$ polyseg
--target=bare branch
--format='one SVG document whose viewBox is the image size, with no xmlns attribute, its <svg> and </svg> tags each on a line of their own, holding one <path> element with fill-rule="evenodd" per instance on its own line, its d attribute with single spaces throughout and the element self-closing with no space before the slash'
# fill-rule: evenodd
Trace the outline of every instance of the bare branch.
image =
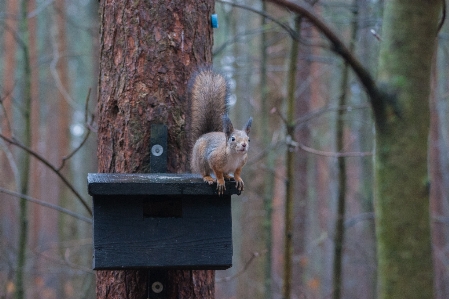
<svg viewBox="0 0 449 299">
<path fill-rule="evenodd" d="M 247 165 L 251 165 L 254 164 L 260 160 L 262 160 L 267 154 L 273 150 L 277 149 L 279 146 L 283 144 L 283 143 L 278 142 L 279 136 L 280 135 L 279 132 L 275 131 L 273 135 L 272 141 L 270 145 L 266 147 L 261 151 L 260 152 L 255 154 L 256 155 L 251 155 L 252 158 L 247 162 L 249 164 Z"/>
<path fill-rule="evenodd" d="M 326 113 L 333 111 L 338 111 L 342 110 L 349 111 L 361 109 L 365 109 L 369 107 L 368 105 L 359 105 L 355 106 L 327 106 L 310 112 L 299 118 L 294 121 L 293 127 L 297 127 L 301 126 L 310 121 Z M 315 154 L 330 157 L 353 157 L 368 156 L 373 154 L 370 152 L 357 152 L 339 153 L 327 152 L 316 150 L 300 144 L 294 141 L 290 138 L 286 143 L 288 146 L 299 147 L 305 151 Z M 265 157 L 268 152 L 277 148 L 281 144 L 274 140 L 270 145 L 257 154 L 250 160 L 249 159 L 248 164 L 252 164 L 260 160 Z M 275 113 L 279 115 L 285 125 L 287 125 L 287 120 L 279 110 L 274 106 L 269 113 Z M 276 140 L 279 138 L 275 138 Z"/>
<path fill-rule="evenodd" d="M 276 24 L 286 31 L 292 39 L 302 43 L 308 46 L 327 47 L 324 45 L 316 45 L 312 44 L 301 38 L 301 36 L 292 28 L 287 24 L 280 21 L 274 17 L 270 15 L 265 11 L 258 10 L 250 6 L 235 3 L 221 0 L 217 0 L 217 2 L 230 5 L 236 7 L 253 12 L 262 16 Z M 261 31 L 260 29 L 238 34 L 231 39 L 225 42 L 221 45 L 214 51 L 213 55 L 216 55 L 222 51 L 228 46 L 233 43 L 239 40 L 240 37 L 263 31 L 266 29 L 263 27 Z"/>
<path fill-rule="evenodd" d="M 328 106 L 321 108 L 306 114 L 307 115 L 302 116 L 294 121 L 292 126 L 294 127 L 302 125 L 305 123 L 310 121 L 328 112 L 335 111 L 339 111 L 343 110 L 350 111 L 358 109 L 364 109 L 368 107 L 369 106 L 363 105 L 359 105 L 361 106 L 335 106 L 337 107 Z M 270 113 L 274 114 L 275 112 L 280 117 L 285 125 L 287 125 L 287 121 L 284 115 L 275 107 L 273 107 L 270 112 Z"/>
<path fill-rule="evenodd" d="M 339 106 L 333 107 L 329 106 L 318 109 L 307 114 L 295 120 L 294 125 L 297 126 L 301 125 L 312 120 L 313 119 L 318 117 L 328 112 L 333 111 L 350 111 L 358 109 L 364 109 L 368 107 L 367 105 L 362 105 L 358 106 Z"/>
<path fill-rule="evenodd" d="M 80 193 L 78 193 L 74 187 L 68 180 L 64 175 L 63 176 L 59 170 L 55 167 L 47 160 L 36 152 L 29 148 L 23 145 L 18 141 L 13 138 L 10 138 L 0 133 L 0 138 L 7 142 L 20 148 L 28 153 L 37 159 L 45 165 L 56 174 L 80 201 L 84 207 L 85 207 L 89 214 L 92 215 L 92 211 L 88 204 L 87 203 L 83 198 Z"/>
<path fill-rule="evenodd" d="M 56 41 L 57 37 L 56 38 L 57 33 L 53 30 L 52 36 L 53 58 L 50 64 L 50 71 L 55 82 L 57 88 L 61 94 L 63 98 L 71 107 L 75 109 L 77 108 L 77 104 L 76 102 L 71 96 L 66 88 L 62 83 L 61 78 L 58 71 L 57 66 L 58 63 L 61 58 L 61 54 L 59 51 L 58 46 L 58 42 Z M 61 53 L 64 55 L 67 53 Z"/>
<path fill-rule="evenodd" d="M 261 11 L 249 6 L 235 3 L 221 0 L 217 0 L 216 2 L 217 2 L 230 5 L 236 7 L 240 8 L 256 13 L 277 24 L 290 34 L 289 35 L 293 38 L 293 39 L 298 40 L 298 34 L 290 26 L 286 24 L 281 22 L 274 17 L 268 14 L 264 11 Z"/>
<path fill-rule="evenodd" d="M 446 18 L 447 7 L 446 2 L 445 0 L 442 0 L 442 15 L 439 23 L 437 32 L 439 33 L 441 30 L 445 22 Z"/>
<path fill-rule="evenodd" d="M 65 244 L 61 242 L 57 242 L 52 244 L 50 248 L 42 251 L 33 248 L 33 253 L 49 261 L 62 266 L 67 267 L 85 272 L 89 274 L 93 274 L 93 270 L 84 266 L 75 264 L 69 260 L 70 256 L 70 252 L 65 251 L 64 255 L 64 259 L 60 259 L 60 254 L 54 254 L 54 252 L 61 252 L 60 246 Z M 81 240 L 79 240 L 73 240 L 77 242 Z M 69 242 L 72 243 L 74 242 Z"/>
<path fill-rule="evenodd" d="M 308 19 L 331 43 L 333 47 L 332 50 L 346 61 L 351 67 L 361 82 L 369 96 L 371 104 L 377 124 L 381 126 L 385 108 L 385 99 L 389 96 L 380 90 L 377 86 L 373 78 L 369 72 L 351 52 L 342 41 L 330 28 L 327 24 L 323 21 L 312 11 L 310 9 L 298 4 L 293 3 L 285 0 L 268 0 L 271 2 L 288 9 Z"/>
<path fill-rule="evenodd" d="M 227 47 L 237 42 L 241 39 L 242 39 L 246 36 L 251 36 L 249 35 L 257 34 L 263 31 L 263 29 L 257 29 L 255 30 L 249 30 L 251 31 L 244 32 L 237 34 L 230 39 L 224 42 L 213 51 L 213 55 L 215 56 L 221 53 Z"/>
<path fill-rule="evenodd" d="M 262 252 L 253 252 L 253 253 L 249 260 L 247 261 L 242 269 L 233 275 L 227 277 L 219 278 L 216 279 L 215 282 L 227 282 L 237 277 L 247 271 L 247 270 L 253 261 L 257 258 L 261 256 L 267 252 L 267 250 L 263 250 Z"/>
<path fill-rule="evenodd" d="M 0 141 L 0 146 L 2 149 L 7 159 L 6 159 L 10 167 L 13 174 L 12 176 L 14 177 L 15 185 L 18 186 L 20 181 L 20 175 L 17 163 L 12 152 L 4 141 Z M 7 166 L 5 165 L 4 165 L 5 167 Z"/>
<path fill-rule="evenodd" d="M 303 150 L 310 153 L 322 156 L 329 157 L 334 157 L 338 158 L 343 157 L 360 157 L 371 156 L 374 154 L 371 152 L 344 152 L 340 153 L 336 152 L 328 152 L 317 150 L 314 149 L 306 146 L 300 143 L 299 142 L 299 147 Z"/>
<path fill-rule="evenodd" d="M 271 114 L 278 114 L 278 115 L 281 119 L 285 125 L 288 125 L 287 119 L 285 117 L 276 107 L 273 107 L 270 111 Z"/>
<path fill-rule="evenodd" d="M 37 16 L 50 5 L 55 1 L 53 0 L 46 0 L 46 1 L 42 3 L 34 10 L 28 13 L 27 18 L 29 18 L 29 19 Z"/>
<path fill-rule="evenodd" d="M 346 220 L 344 224 L 345 226 L 345 228 L 349 228 L 353 226 L 359 222 L 369 220 L 373 220 L 375 219 L 375 215 L 374 212 L 364 212 L 366 213 L 361 213 L 350 218 Z"/>
<path fill-rule="evenodd" d="M 35 203 L 44 207 L 52 209 L 62 213 L 64 213 L 77 219 L 84 221 L 88 223 L 92 223 L 92 219 L 71 211 L 65 208 L 34 198 L 27 195 L 12 191 L 8 190 L 4 188 L 0 187 L 0 193 L 2 193 L 7 194 L 20 199 L 24 199 L 30 202 Z"/>
<path fill-rule="evenodd" d="M 18 35 L 17 31 L 10 27 L 7 23 L 8 22 L 4 22 L 3 27 L 4 25 L 5 30 L 9 31 L 10 33 L 14 38 L 17 43 L 20 47 L 22 49 L 26 48 L 26 46 L 23 40 L 19 34 Z"/>
<path fill-rule="evenodd" d="M 10 120 L 8 116 L 8 112 L 4 104 L 5 98 L 6 100 L 9 96 L 11 98 L 11 102 L 13 102 L 12 97 L 12 93 L 14 89 L 14 87 L 9 91 L 7 92 L 5 96 L 2 97 L 4 98 L 0 98 L 0 105 L 2 109 L 5 121 L 7 132 L 12 132 L 12 126 Z M 15 86 L 15 81 L 14 84 Z"/>
<path fill-rule="evenodd" d="M 382 39 L 380 35 L 379 35 L 375 29 L 371 29 L 370 31 L 373 35 L 378 41 L 382 41 Z"/>
<path fill-rule="evenodd" d="M 70 254 L 71 256 L 70 249 L 68 248 L 66 248 L 64 255 L 64 260 L 68 266 L 74 269 L 82 270 L 83 271 L 87 273 L 94 273 L 92 269 L 87 267 L 82 266 L 75 263 L 70 260 Z"/>
<path fill-rule="evenodd" d="M 91 131 L 91 127 L 94 121 L 94 114 L 91 115 L 91 120 L 89 124 L 88 121 L 88 105 L 90 97 L 91 89 L 92 88 L 89 88 L 85 106 L 85 126 L 87 130 L 87 132 L 85 136 L 82 141 L 77 148 L 74 149 L 71 153 L 66 156 L 63 157 L 62 160 L 61 164 L 57 171 L 59 171 L 64 167 L 65 163 L 65 161 L 69 159 L 75 155 L 78 150 L 80 150 L 87 141 L 90 135 Z"/>
</svg>

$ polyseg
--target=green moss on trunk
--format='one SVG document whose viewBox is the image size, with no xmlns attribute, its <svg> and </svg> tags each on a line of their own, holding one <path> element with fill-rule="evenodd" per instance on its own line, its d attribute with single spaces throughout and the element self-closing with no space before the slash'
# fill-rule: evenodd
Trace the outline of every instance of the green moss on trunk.
<svg viewBox="0 0 449 299">
<path fill-rule="evenodd" d="M 378 129 L 376 143 L 376 232 L 378 240 L 378 258 L 379 298 L 433 298 L 433 273 L 429 210 L 429 198 L 427 172 L 427 143 L 429 127 L 429 102 L 431 59 L 434 52 L 437 30 L 438 16 L 441 6 L 441 1 L 415 1 L 394 0 L 386 2 L 379 69 L 379 80 L 396 93 L 394 106 L 399 110 L 399 115 L 388 111 L 385 115 L 385 125 Z"/>
</svg>

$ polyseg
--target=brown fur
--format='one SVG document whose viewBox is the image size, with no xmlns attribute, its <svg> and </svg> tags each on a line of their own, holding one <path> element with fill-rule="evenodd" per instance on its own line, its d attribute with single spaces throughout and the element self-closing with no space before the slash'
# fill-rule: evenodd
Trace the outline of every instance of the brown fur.
<svg viewBox="0 0 449 299">
<path fill-rule="evenodd" d="M 200 173 L 203 177 L 204 181 L 210 184 L 217 182 L 217 188 L 219 195 L 223 194 L 225 187 L 224 180 L 235 179 L 237 190 L 243 190 L 244 184 L 240 176 L 241 171 L 247 160 L 247 153 L 249 146 L 249 139 L 248 135 L 251 127 L 252 119 L 250 119 L 243 130 L 234 130 L 233 126 L 227 115 L 227 101 L 228 89 L 226 80 L 222 75 L 215 73 L 209 69 L 201 71 L 194 76 L 190 83 L 190 97 L 192 109 L 192 118 L 191 135 L 196 141 L 193 147 L 191 159 L 191 169 L 193 173 Z M 217 179 L 211 177 L 212 171 Z M 234 173 L 234 178 L 229 174 Z"/>
</svg>

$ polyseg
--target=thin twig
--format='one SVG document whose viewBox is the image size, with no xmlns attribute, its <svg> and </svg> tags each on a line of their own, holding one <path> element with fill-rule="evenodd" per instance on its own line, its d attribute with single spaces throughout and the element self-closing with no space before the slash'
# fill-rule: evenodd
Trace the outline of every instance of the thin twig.
<svg viewBox="0 0 449 299">
<path fill-rule="evenodd" d="M 83 198 L 79 192 L 77 192 L 75 188 L 61 172 L 47 160 L 39 154 L 31 149 L 25 146 L 18 141 L 13 138 L 10 138 L 0 133 L 0 137 L 7 142 L 20 148 L 28 153 L 37 159 L 45 165 L 56 174 L 80 201 L 86 209 L 90 215 L 92 215 L 92 211 L 88 204 Z"/>
<path fill-rule="evenodd" d="M 342 111 L 340 110 L 350 111 L 360 109 L 365 109 L 370 106 L 364 105 L 360 105 L 356 106 L 348 106 L 332 107 L 330 106 L 321 108 L 311 112 L 295 120 L 293 127 L 297 127 L 303 125 L 308 122 L 328 112 L 335 111 Z M 295 142 L 295 143 L 305 151 L 315 154 L 320 155 L 331 157 L 351 157 L 356 156 L 356 157 L 373 155 L 371 152 L 353 153 L 352 152 L 346 153 L 339 153 L 325 152 L 313 149 Z M 274 142 L 256 155 L 247 163 L 252 164 L 263 158 L 266 154 L 280 145 L 280 142 Z M 275 107 L 269 112 L 278 114 L 280 118 L 281 118 L 285 125 L 287 125 L 287 121 L 282 113 Z"/>
<path fill-rule="evenodd" d="M 239 33 L 234 36 L 230 39 L 224 42 L 220 45 L 213 51 L 213 55 L 215 56 L 221 53 L 227 47 L 237 42 L 247 36 L 254 35 L 264 31 L 264 29 L 254 29 L 256 30 L 252 30 L 244 32 Z"/>
<path fill-rule="evenodd" d="M 71 153 L 66 156 L 63 157 L 62 160 L 61 164 L 57 171 L 59 171 L 64 167 L 66 160 L 68 160 L 76 154 L 83 146 L 87 141 L 90 135 L 91 131 L 91 127 L 94 121 L 94 114 L 91 115 L 91 120 L 89 124 L 88 121 L 88 104 L 90 96 L 91 90 L 91 88 L 89 88 L 85 106 L 85 126 L 87 130 L 87 132 L 85 136 L 82 141 L 77 148 L 74 149 Z"/>
<path fill-rule="evenodd" d="M 271 114 L 277 114 L 281 119 L 285 125 L 288 125 L 287 119 L 285 117 L 276 107 L 273 107 L 270 111 Z"/>
<path fill-rule="evenodd" d="M 313 46 L 326 48 L 328 46 L 316 44 L 313 44 L 301 38 L 299 34 L 295 30 L 285 23 L 282 22 L 270 15 L 265 11 L 258 10 L 250 6 L 248 6 L 231 2 L 221 0 L 217 0 L 217 2 L 230 5 L 236 7 L 253 12 L 262 16 L 270 20 L 279 26 L 287 32 L 292 39 L 301 43 L 307 46 Z M 232 39 L 225 42 L 215 50 L 213 54 L 215 55 L 221 52 L 225 48 L 229 45 L 237 41 L 240 37 L 246 35 L 251 34 L 255 31 L 249 31 L 251 32 L 236 35 Z M 257 31 L 262 31 L 266 29 L 264 29 Z"/>
<path fill-rule="evenodd" d="M 12 97 L 12 93 L 15 87 L 13 86 L 13 88 L 9 91 L 6 94 L 1 100 L 0 98 L 0 105 L 2 108 L 6 125 L 7 127 L 7 132 L 13 132 L 12 127 L 10 120 L 8 116 L 8 112 L 4 104 L 5 99 L 7 99 L 10 95 L 11 101 L 12 104 L 13 102 Z M 14 85 L 15 85 L 16 82 L 14 82 Z"/>
<path fill-rule="evenodd" d="M 269 1 L 296 13 L 308 19 L 332 44 L 332 50 L 347 62 L 351 67 L 364 87 L 370 98 L 370 102 L 373 110 L 376 122 L 380 126 L 382 125 L 385 108 L 385 98 L 391 96 L 380 89 L 370 73 L 353 54 L 334 31 L 309 8 L 289 1 L 281 0 L 269 0 Z"/>
<path fill-rule="evenodd" d="M 50 64 L 50 73 L 51 73 L 57 88 L 61 94 L 63 98 L 71 107 L 75 109 L 77 108 L 77 104 L 76 102 L 71 96 L 66 88 L 63 84 L 57 68 L 57 65 L 61 57 L 61 53 L 59 52 L 58 45 L 56 38 L 57 33 L 53 32 L 52 36 L 53 58 Z M 66 53 L 62 54 L 66 55 Z"/>
<path fill-rule="evenodd" d="M 7 194 L 20 199 L 24 199 L 30 202 L 35 203 L 44 207 L 49 208 L 68 215 L 91 224 L 92 223 L 92 219 L 79 214 L 62 207 L 31 197 L 27 195 L 12 191 L 8 190 L 4 188 L 0 187 L 0 193 L 2 193 Z"/>
<path fill-rule="evenodd" d="M 227 282 L 233 279 L 234 279 L 245 272 L 246 272 L 249 267 L 255 259 L 261 256 L 267 252 L 267 250 L 263 250 L 262 252 L 253 252 L 253 253 L 249 260 L 247 261 L 242 269 L 233 275 L 221 278 L 218 278 L 214 281 L 217 282 Z"/>
<path fill-rule="evenodd" d="M 274 17 L 266 13 L 266 12 L 255 9 L 252 7 L 244 5 L 226 1 L 220 0 L 215 1 L 217 2 L 230 5 L 236 7 L 244 9 L 258 14 L 268 19 L 277 24 L 289 33 L 289 34 L 293 39 L 298 40 L 298 34 L 291 27 L 286 24 L 281 22 Z"/>
<path fill-rule="evenodd" d="M 60 167 L 56 170 L 60 171 L 65 165 L 65 162 L 74 156 L 84 145 L 87 141 L 89 137 L 91 132 L 90 129 L 88 129 L 86 135 L 78 146 L 78 147 L 73 150 L 69 155 L 63 157 L 62 160 Z M 88 126 L 85 127 L 88 128 Z"/>
<path fill-rule="evenodd" d="M 34 254 L 38 255 L 43 258 L 49 261 L 63 266 L 67 266 L 73 269 L 79 270 L 90 274 L 94 273 L 92 269 L 79 265 L 77 265 L 71 262 L 67 262 L 67 261 L 64 256 L 64 260 L 61 259 L 54 256 L 59 256 L 52 253 L 54 252 L 46 253 L 45 251 L 41 252 L 34 251 Z"/>
<path fill-rule="evenodd" d="M 283 144 L 283 143 L 276 141 L 272 141 L 270 145 L 266 147 L 261 151 L 260 152 L 255 154 L 256 155 L 251 155 L 252 158 L 247 162 L 249 166 L 250 165 L 255 164 L 255 163 L 264 158 L 267 154 L 273 150 L 277 149 L 279 146 Z M 277 138 L 275 139 L 277 140 Z"/>
<path fill-rule="evenodd" d="M 47 0 L 39 5 L 36 9 L 28 13 L 27 18 L 29 19 L 33 18 L 37 16 L 50 5 L 55 1 L 53 0 Z"/>
<path fill-rule="evenodd" d="M 346 229 L 351 227 L 358 223 L 359 222 L 369 220 L 373 220 L 375 219 L 375 215 L 374 212 L 364 212 L 366 213 L 361 213 L 352 217 L 348 218 L 350 219 L 345 220 L 344 225 Z"/>
<path fill-rule="evenodd" d="M 439 33 L 441 30 L 445 22 L 446 18 L 446 11 L 447 7 L 446 4 L 446 0 L 442 0 L 442 15 L 439 23 L 437 32 Z"/>
<path fill-rule="evenodd" d="M 17 43 L 20 47 L 22 49 L 26 48 L 25 42 L 23 40 L 17 32 L 17 31 L 12 28 L 6 23 L 8 22 L 4 22 L 3 26 L 4 28 L 5 29 L 10 32 L 10 33 L 14 38 Z"/>
<path fill-rule="evenodd" d="M 360 109 L 365 109 L 369 107 L 365 105 L 360 105 L 358 106 L 339 106 L 335 107 L 329 106 L 320 108 L 310 112 L 305 115 L 300 117 L 293 122 L 293 126 L 295 127 L 301 125 L 314 119 L 328 112 L 335 111 L 340 111 L 344 110 L 349 111 Z M 273 107 L 270 112 L 273 114 L 276 113 L 282 120 L 285 125 L 287 125 L 287 121 L 283 114 L 275 107 Z"/>
<path fill-rule="evenodd" d="M 449 224 L 449 217 L 441 216 L 433 216 L 432 218 L 435 223 Z"/>
<path fill-rule="evenodd" d="M 66 248 L 64 255 L 64 260 L 68 266 L 74 269 L 82 270 L 83 271 L 87 273 L 93 273 L 93 270 L 90 268 L 80 265 L 77 264 L 70 261 L 70 249 L 68 248 Z"/>
<path fill-rule="evenodd" d="M 16 161 L 12 152 L 6 143 L 2 140 L 0 140 L 0 148 L 2 148 L 3 152 L 6 156 L 6 159 L 13 174 L 14 180 L 17 186 L 19 184 L 20 180 L 20 176 L 18 166 Z"/>
<path fill-rule="evenodd" d="M 374 154 L 371 152 L 344 152 L 340 153 L 336 152 L 329 152 L 317 150 L 306 146 L 300 143 L 299 142 L 299 147 L 303 150 L 310 153 L 321 156 L 329 157 L 333 157 L 337 158 L 342 157 L 362 157 L 371 156 Z"/>
<path fill-rule="evenodd" d="M 295 120 L 294 125 L 296 126 L 301 125 L 312 120 L 313 119 L 318 117 L 328 112 L 335 111 L 350 111 L 358 109 L 364 109 L 369 107 L 366 105 L 361 105 L 359 106 L 339 106 L 335 107 L 329 106 L 321 108 L 306 114 Z"/>
</svg>

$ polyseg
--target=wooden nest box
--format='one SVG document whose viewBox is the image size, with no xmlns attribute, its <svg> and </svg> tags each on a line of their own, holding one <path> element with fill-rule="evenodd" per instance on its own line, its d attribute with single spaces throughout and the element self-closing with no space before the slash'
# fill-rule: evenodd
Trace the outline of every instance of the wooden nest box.
<svg viewBox="0 0 449 299">
<path fill-rule="evenodd" d="M 93 199 L 93 219 L 94 255 L 93 266 L 94 270 L 115 269 L 167 268 L 176 269 L 208 269 L 213 270 L 226 269 L 232 266 L 232 240 L 231 195 L 240 193 L 235 187 L 235 182 L 227 182 L 225 195 L 218 196 L 215 189 L 217 184 L 209 185 L 202 180 L 201 176 L 192 174 L 172 174 L 162 173 L 134 174 L 90 173 L 88 177 L 88 190 Z"/>
</svg>

